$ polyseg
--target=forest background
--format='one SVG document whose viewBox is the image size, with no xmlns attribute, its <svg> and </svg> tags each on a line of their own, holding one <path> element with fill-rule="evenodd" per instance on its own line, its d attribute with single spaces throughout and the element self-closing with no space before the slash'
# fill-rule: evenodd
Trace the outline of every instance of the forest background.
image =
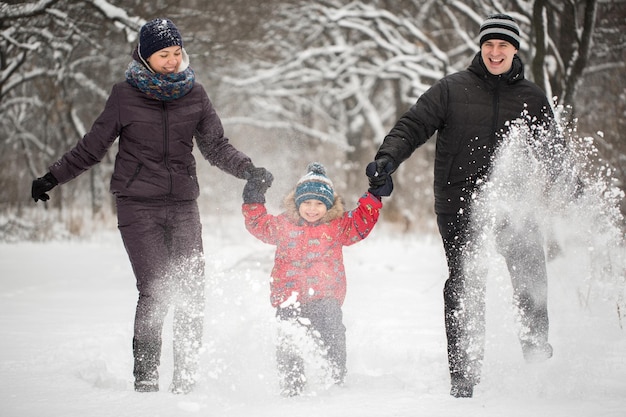
<svg viewBox="0 0 626 417">
<path fill-rule="evenodd" d="M 113 200 L 107 189 L 116 151 L 115 145 L 100 164 L 67 185 L 54 189 L 49 203 L 35 205 L 30 196 L 30 183 L 84 135 L 102 109 L 113 83 L 122 80 L 141 24 L 155 17 L 170 17 L 180 29 L 198 80 L 205 85 L 233 144 L 274 173 L 277 180 L 268 195 L 269 205 L 277 207 L 311 160 L 324 163 L 337 188 L 349 207 L 368 186 L 363 170 L 396 120 L 436 79 L 465 68 L 478 50 L 477 37 L 479 25 L 489 13 L 502 12 L 515 16 L 522 30 L 522 42 L 519 54 L 526 65 L 526 75 L 555 99 L 568 140 L 593 142 L 596 152 L 588 155 L 622 191 L 626 182 L 626 75 L 626 0 L 421 0 L 323 1 L 172 0 L 35 0 L 0 2 L 0 241 L 35 240 L 92 234 L 95 228 L 115 226 Z M 432 169 L 435 140 L 431 140 L 394 174 L 396 190 L 383 211 L 385 219 L 403 231 L 433 231 Z M 206 215 L 238 213 L 243 183 L 211 167 L 198 156 L 202 214 Z"/>
</svg>

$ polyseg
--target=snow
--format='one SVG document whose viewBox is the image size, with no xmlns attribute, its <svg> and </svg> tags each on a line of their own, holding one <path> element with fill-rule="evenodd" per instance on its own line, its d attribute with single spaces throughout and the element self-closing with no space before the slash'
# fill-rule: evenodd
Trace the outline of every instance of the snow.
<svg viewBox="0 0 626 417">
<path fill-rule="evenodd" d="M 483 417 L 548 416 L 553 417 L 624 416 L 626 408 L 626 260 L 622 217 L 616 209 L 625 193 L 611 185 L 610 169 L 585 167 L 583 192 L 574 200 L 570 170 L 564 168 L 558 178 L 547 175 L 526 147 L 528 133 L 514 128 L 506 146 L 501 147 L 490 185 L 481 204 L 486 225 L 499 214 L 534 213 L 547 237 L 549 290 L 550 338 L 555 357 L 541 364 L 525 364 L 517 338 L 518 320 L 511 302 L 512 292 L 506 266 L 493 247 L 488 226 L 484 231 L 481 258 L 487 268 L 487 306 L 486 347 L 482 378 L 471 399 L 456 399 L 449 395 L 442 289 L 448 272 L 439 236 L 416 232 L 401 233 L 382 219 L 367 240 L 343 249 L 349 289 L 343 311 L 347 330 L 348 374 L 345 386 L 327 386 L 317 358 L 307 357 L 308 385 L 303 396 L 286 399 L 279 395 L 275 358 L 276 321 L 269 300 L 269 275 L 273 261 L 273 247 L 256 240 L 245 229 L 242 215 L 205 213 L 203 222 L 207 276 L 205 337 L 198 388 L 189 395 L 173 395 L 167 389 L 172 375 L 171 316 L 165 328 L 159 393 L 137 393 L 133 390 L 131 339 L 136 296 L 134 278 L 120 238 L 110 223 L 88 238 L 60 239 L 43 243 L 24 242 L 0 243 L 0 412 L 1 417 L 144 416 L 321 416 L 479 416 Z M 573 141 L 572 160 L 583 167 L 593 150 L 590 140 Z M 221 204 L 240 204 L 225 197 Z"/>
<path fill-rule="evenodd" d="M 348 335 L 348 376 L 345 386 L 328 388 L 314 378 L 302 397 L 286 399 L 279 396 L 274 365 L 274 319 L 268 296 L 268 278 L 274 249 L 257 241 L 244 230 L 242 218 L 205 219 L 205 248 L 208 270 L 205 336 L 206 351 L 202 358 L 202 376 L 196 391 L 184 397 L 167 393 L 171 370 L 171 323 L 165 328 L 160 393 L 140 394 L 132 390 L 131 338 L 136 292 L 132 273 L 118 233 L 107 229 L 84 241 L 0 244 L 0 373 L 0 405 L 2 416 L 189 416 L 198 415 L 241 416 L 453 416 L 623 416 L 626 408 L 626 336 L 617 315 L 615 300 L 598 295 L 596 283 L 588 283 L 588 259 L 583 241 L 564 244 L 562 255 L 549 263 L 550 287 L 551 340 L 556 355 L 546 363 L 526 365 L 517 342 L 510 286 L 502 261 L 493 259 L 488 285 L 487 342 L 483 379 L 471 400 L 450 398 L 443 322 L 442 287 L 447 272 L 439 236 L 396 233 L 392 227 L 381 223 L 367 240 L 344 250 L 349 286 L 344 312 Z"/>
</svg>

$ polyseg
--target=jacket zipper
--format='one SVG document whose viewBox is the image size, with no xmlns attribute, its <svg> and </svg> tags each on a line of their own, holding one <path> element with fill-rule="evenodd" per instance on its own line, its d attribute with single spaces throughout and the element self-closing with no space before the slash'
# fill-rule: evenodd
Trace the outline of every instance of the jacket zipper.
<svg viewBox="0 0 626 417">
<path fill-rule="evenodd" d="M 501 78 L 498 78 L 495 87 L 493 91 L 494 96 L 493 97 L 493 118 L 492 122 L 491 141 L 494 146 L 496 143 L 497 132 L 499 113 L 499 98 L 500 82 Z"/>
<path fill-rule="evenodd" d="M 169 145 L 168 126 L 169 122 L 166 102 L 162 102 L 162 108 L 163 130 L 163 152 L 164 164 L 166 169 L 168 173 L 169 181 L 168 191 L 168 195 L 172 195 L 172 180 L 171 169 L 169 163 Z"/>
</svg>

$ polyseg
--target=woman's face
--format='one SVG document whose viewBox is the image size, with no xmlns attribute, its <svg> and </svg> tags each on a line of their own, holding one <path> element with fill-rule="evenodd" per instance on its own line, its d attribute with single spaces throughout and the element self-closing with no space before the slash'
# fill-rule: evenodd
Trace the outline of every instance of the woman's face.
<svg viewBox="0 0 626 417">
<path fill-rule="evenodd" d="M 299 215 L 303 218 L 308 222 L 313 223 L 320 220 L 327 212 L 327 208 L 325 204 L 318 200 L 314 199 L 310 199 L 302 202 L 298 209 Z"/>
<path fill-rule="evenodd" d="M 155 72 L 162 74 L 169 74 L 178 72 L 178 69 L 182 61 L 182 48 L 179 46 L 172 46 L 160 50 L 152 54 L 147 60 L 148 63 Z"/>
</svg>

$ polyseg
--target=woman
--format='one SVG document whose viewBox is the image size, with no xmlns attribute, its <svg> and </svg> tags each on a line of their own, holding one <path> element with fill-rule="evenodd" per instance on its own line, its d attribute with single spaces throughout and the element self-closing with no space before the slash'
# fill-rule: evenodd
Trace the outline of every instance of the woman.
<svg viewBox="0 0 626 417">
<path fill-rule="evenodd" d="M 87 134 L 68 152 L 50 166 L 47 174 L 32 183 L 32 196 L 35 201 L 49 199 L 47 191 L 76 177 L 100 161 L 115 140 L 119 137 L 119 148 L 111 181 L 111 191 L 116 198 L 118 226 L 136 278 L 139 295 L 136 311 L 133 342 L 135 390 L 141 392 L 158 391 L 158 367 L 160 360 L 162 328 L 169 306 L 174 305 L 174 374 L 170 391 L 177 393 L 189 393 L 194 387 L 203 327 L 204 295 L 204 261 L 200 218 L 196 199 L 200 193 L 192 151 L 194 137 L 203 156 L 213 165 L 230 174 L 242 179 L 256 178 L 271 185 L 272 175 L 263 168 L 255 168 L 249 157 L 232 146 L 224 135 L 223 127 L 204 89 L 196 80 L 179 31 L 170 19 L 154 19 L 141 27 L 138 45 L 126 72 L 126 80 L 114 85 L 103 111 Z"/>
</svg>

